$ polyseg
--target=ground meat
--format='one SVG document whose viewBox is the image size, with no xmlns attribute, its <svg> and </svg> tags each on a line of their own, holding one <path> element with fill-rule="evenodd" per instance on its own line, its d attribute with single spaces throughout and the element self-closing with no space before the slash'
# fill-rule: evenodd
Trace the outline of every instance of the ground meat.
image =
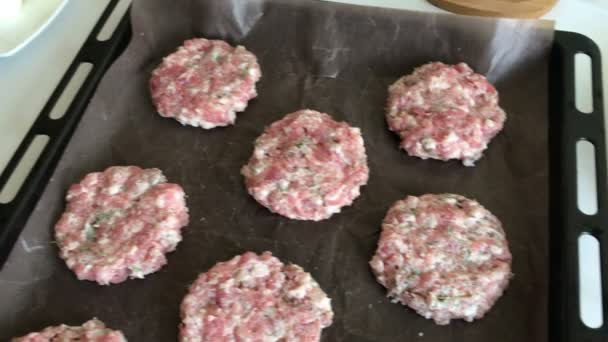
<svg viewBox="0 0 608 342">
<path fill-rule="evenodd" d="M 257 201 L 274 212 L 292 219 L 321 221 L 340 211 L 342 207 L 352 204 L 353 200 L 359 196 L 361 186 L 367 183 L 369 173 L 364 143 L 359 129 L 351 127 L 348 123 L 334 121 L 329 115 L 310 110 L 299 110 L 274 123 L 256 140 L 253 154 L 248 163 L 242 169 L 248 191 Z"/>
<path fill-rule="evenodd" d="M 433 318 L 437 324 L 448 324 L 451 319 L 464 319 L 468 321 L 481 318 L 502 294 L 511 276 L 511 257 L 504 231 L 499 220 L 477 202 L 458 195 L 448 194 L 430 194 L 419 197 L 410 196 L 395 203 L 388 212 L 383 222 L 381 235 L 376 253 L 370 263 L 371 267 L 379 282 L 387 288 L 389 296 L 395 301 L 409 306 L 426 318 Z"/>
<path fill-rule="evenodd" d="M 333 316 L 330 300 L 310 274 L 297 265 L 285 265 L 268 251 L 258 255 L 251 251 L 227 261 L 218 263 L 207 272 L 200 275 L 181 304 L 182 323 L 180 327 L 180 342 L 234 342 L 238 341 L 259 342 L 277 342 L 281 341 L 300 342 L 315 342 L 320 340 L 321 330 L 331 325 Z"/>
<path fill-rule="evenodd" d="M 39 332 L 31 333 L 22 337 L 12 339 L 12 342 L 73 342 L 77 341 L 86 342 L 126 342 L 127 340 L 120 331 L 111 330 L 105 327 L 104 323 L 96 319 L 85 322 L 82 326 L 73 326 L 61 325 L 52 327 L 48 327 Z"/>
<path fill-rule="evenodd" d="M 483 76 L 475 73 L 465 64 L 450 65 L 434 62 L 419 67 L 411 74 L 403 77 L 389 87 L 388 109 L 386 117 L 390 129 L 401 136 L 401 146 L 410 155 L 425 159 L 430 158 L 442 160 L 457 159 L 462 161 L 465 166 L 472 166 L 481 156 L 491 139 L 502 130 L 506 117 L 505 112 L 499 107 L 497 90 Z"/>
<path fill-rule="evenodd" d="M 103 285 L 122 282 L 128 278 L 140 278 L 161 268 L 166 262 L 165 253 L 173 251 L 181 240 L 181 228 L 188 224 L 188 210 L 186 206 L 184 190 L 178 185 L 168 183 L 159 169 L 143 169 L 134 166 L 120 167 L 109 167 L 106 171 L 88 174 L 80 183 L 71 186 L 67 194 L 67 208 L 55 227 L 55 237 L 60 250 L 60 256 L 65 260 L 68 267 L 73 270 L 79 279 L 95 281 Z"/>
<path fill-rule="evenodd" d="M 164 117 L 172 117 L 184 125 L 199 126 L 206 129 L 233 124 L 236 118 L 236 112 L 244 111 L 249 100 L 257 96 L 255 85 L 261 76 L 261 70 L 254 55 L 241 46 L 233 47 L 223 41 L 217 40 L 209 40 L 200 38 L 185 41 L 183 45 L 177 51 L 163 59 L 161 65 L 154 70 L 150 82 L 151 96 L 159 114 Z"/>
</svg>

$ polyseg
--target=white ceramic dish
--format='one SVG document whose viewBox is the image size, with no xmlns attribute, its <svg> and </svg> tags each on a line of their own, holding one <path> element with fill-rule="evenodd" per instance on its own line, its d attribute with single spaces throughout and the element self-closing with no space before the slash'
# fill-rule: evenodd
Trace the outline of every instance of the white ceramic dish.
<svg viewBox="0 0 608 342">
<path fill-rule="evenodd" d="M 0 57 L 5 57 L 13 55 L 24 47 L 29 43 L 45 29 L 67 4 L 68 0 L 24 0 L 23 6 L 17 15 L 9 18 L 0 18 Z"/>
</svg>

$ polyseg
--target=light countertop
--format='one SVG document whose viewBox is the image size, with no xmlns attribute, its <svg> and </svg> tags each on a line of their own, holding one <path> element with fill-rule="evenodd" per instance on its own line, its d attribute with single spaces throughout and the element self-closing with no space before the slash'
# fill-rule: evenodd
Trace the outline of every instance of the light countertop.
<svg viewBox="0 0 608 342">
<path fill-rule="evenodd" d="M 0 58 L 0 145 L 0 171 L 4 168 L 78 51 L 109 0 L 71 0 L 53 23 L 29 45 L 12 57 Z M 559 0 L 559 4 L 543 18 L 556 20 L 556 29 L 579 32 L 593 39 L 604 53 L 603 61 L 604 89 L 608 89 L 608 13 L 608 0 Z M 599 274 L 593 270 L 594 259 L 592 254 L 584 254 L 581 275 L 588 285 L 583 286 L 581 299 L 585 306 L 582 314 L 584 321 L 597 326 L 602 322 L 601 297 L 593 293 L 598 287 L 590 284 L 599 283 Z M 443 12 L 422 0 L 332 0 L 338 2 L 415 10 Z M 576 87 L 582 92 L 589 91 L 589 73 L 580 75 L 581 84 Z M 580 180 L 586 188 L 593 182 L 590 174 Z M 591 194 L 582 193 L 582 202 L 593 202 Z M 584 250 L 590 251 L 591 247 Z"/>
</svg>

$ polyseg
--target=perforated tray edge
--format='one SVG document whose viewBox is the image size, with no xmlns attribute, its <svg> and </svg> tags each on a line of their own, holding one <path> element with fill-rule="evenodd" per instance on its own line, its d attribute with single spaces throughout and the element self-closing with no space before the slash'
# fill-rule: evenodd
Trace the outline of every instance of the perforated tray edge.
<svg viewBox="0 0 608 342">
<path fill-rule="evenodd" d="M 607 189 L 605 132 L 601 66 L 601 55 L 598 47 L 590 38 L 577 33 L 560 31 L 556 33 L 550 68 L 550 146 L 551 150 L 550 167 L 551 172 L 550 199 L 550 257 L 551 261 L 549 309 L 550 315 L 550 341 L 563 342 L 591 342 L 608 341 L 608 323 L 596 329 L 587 328 L 580 318 L 578 239 L 581 234 L 591 234 L 598 240 L 600 247 L 600 261 L 602 286 L 603 312 L 608 314 L 608 239 L 606 228 L 608 221 L 608 210 L 606 201 Z M 576 143 L 581 140 L 586 140 L 592 143 L 595 148 L 598 211 L 595 215 L 587 215 L 578 208 L 577 189 L 577 166 Z M 593 111 L 587 114 L 577 110 L 575 103 L 575 57 L 576 53 L 584 53 L 591 58 Z"/>
<path fill-rule="evenodd" d="M 0 270 L 53 172 L 58 161 L 61 156 L 88 104 L 105 72 L 117 57 L 125 48 L 130 36 L 130 21 L 128 13 L 121 20 L 110 38 L 104 41 L 97 41 L 97 37 L 120 0 L 111 0 L 56 88 L 0 176 L 0 190 L 4 188 L 34 139 L 37 135 L 47 135 L 49 139 L 16 195 L 9 203 L 0 203 Z M 64 114 L 60 119 L 53 119 L 49 116 L 78 68 L 83 63 L 92 63 L 92 68 Z"/>
</svg>

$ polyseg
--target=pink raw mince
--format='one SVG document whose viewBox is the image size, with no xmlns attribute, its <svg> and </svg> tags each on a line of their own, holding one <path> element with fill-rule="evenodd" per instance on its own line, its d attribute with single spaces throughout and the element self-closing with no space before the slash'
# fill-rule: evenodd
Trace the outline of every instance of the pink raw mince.
<svg viewBox="0 0 608 342">
<path fill-rule="evenodd" d="M 352 204 L 353 200 L 359 196 L 361 186 L 367 183 L 369 172 L 366 153 L 360 130 L 352 127 L 346 123 L 334 121 L 329 115 L 310 110 L 299 110 L 274 123 L 256 140 L 253 154 L 248 163 L 242 169 L 248 191 L 257 201 L 274 212 L 293 219 L 318 221 L 327 218 L 340 211 L 342 207 Z"/>
<path fill-rule="evenodd" d="M 268 251 L 258 255 L 251 252 L 247 252 L 228 261 L 218 263 L 208 271 L 200 275 L 191 287 L 181 306 L 182 323 L 180 327 L 180 342 L 219 342 L 238 341 L 261 342 L 271 341 L 316 342 L 320 340 L 322 329 L 331 325 L 333 316 L 330 300 L 310 274 L 297 265 L 285 265 Z"/>
<path fill-rule="evenodd" d="M 63 325 L 48 327 L 39 332 L 30 333 L 22 337 L 12 339 L 12 342 L 68 342 L 72 341 L 91 342 L 125 342 L 127 341 L 122 332 L 109 329 L 100 321 L 96 319 L 92 319 L 81 326 L 71 326 Z"/>
<path fill-rule="evenodd" d="M 188 224 L 188 210 L 186 206 L 184 192 L 179 185 L 168 183 L 159 169 L 143 169 L 133 166 L 115 166 L 101 172 L 88 174 L 81 182 L 70 187 L 67 196 L 67 207 L 55 227 L 55 235 L 60 251 L 60 255 L 79 279 L 95 281 L 103 285 L 122 282 L 128 278 L 140 278 L 161 268 L 166 262 L 165 253 L 173 251 L 181 240 L 181 228 Z"/>
<path fill-rule="evenodd" d="M 395 203 L 388 212 L 383 222 L 381 235 L 376 253 L 370 263 L 372 269 L 378 280 L 388 291 L 388 296 L 394 300 L 410 307 L 426 318 L 432 319 L 438 324 L 448 324 L 451 319 L 462 319 L 469 321 L 483 317 L 503 293 L 511 277 L 511 256 L 505 234 L 498 219 L 477 202 L 455 194 L 428 194 L 420 197 L 410 196 Z"/>
<path fill-rule="evenodd" d="M 390 129 L 401 137 L 401 147 L 410 155 L 425 159 L 430 158 L 442 160 L 459 159 L 467 166 L 472 166 L 482 155 L 491 139 L 502 130 L 507 114 L 498 106 L 498 94 L 495 88 L 481 75 L 475 73 L 465 64 L 450 65 L 434 62 L 419 67 L 411 74 L 403 77 L 390 86 L 386 118 Z"/>
<path fill-rule="evenodd" d="M 249 100 L 257 96 L 255 85 L 261 76 L 261 70 L 254 55 L 241 46 L 233 47 L 223 41 L 199 38 L 185 41 L 183 45 L 174 53 L 164 58 L 161 64 L 153 71 L 150 83 L 151 96 L 159 114 L 164 117 L 172 117 L 184 125 L 198 126 L 206 129 L 233 124 L 236 119 L 236 112 L 244 111 Z"/>
</svg>

